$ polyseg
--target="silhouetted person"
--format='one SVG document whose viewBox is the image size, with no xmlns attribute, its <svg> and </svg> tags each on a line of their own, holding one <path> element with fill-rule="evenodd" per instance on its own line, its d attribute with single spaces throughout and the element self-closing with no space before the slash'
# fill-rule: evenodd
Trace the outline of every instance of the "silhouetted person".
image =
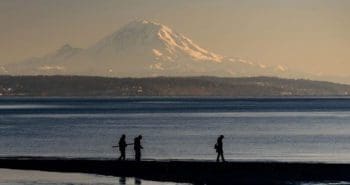
<svg viewBox="0 0 350 185">
<path fill-rule="evenodd" d="M 215 147 L 217 154 L 217 160 L 215 161 L 219 162 L 221 160 L 219 160 L 221 156 L 222 161 L 225 162 L 224 155 L 223 146 L 223 142 L 224 136 L 222 135 L 220 135 L 217 140 L 217 144 L 216 142 Z"/>
<path fill-rule="evenodd" d="M 135 159 L 136 161 L 140 161 L 141 159 L 141 149 L 143 149 L 142 144 L 141 146 L 141 141 L 142 137 L 140 134 L 138 137 L 134 138 L 134 145 L 135 155 Z"/>
<path fill-rule="evenodd" d="M 126 150 L 127 144 L 125 140 L 126 136 L 123 134 L 120 139 L 118 143 L 120 154 L 119 160 L 125 160 L 126 158 L 125 152 Z"/>
</svg>

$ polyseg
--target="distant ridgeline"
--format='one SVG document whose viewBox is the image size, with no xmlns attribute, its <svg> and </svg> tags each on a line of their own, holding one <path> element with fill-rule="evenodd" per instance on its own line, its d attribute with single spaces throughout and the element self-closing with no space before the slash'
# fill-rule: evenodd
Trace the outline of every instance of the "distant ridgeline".
<svg viewBox="0 0 350 185">
<path fill-rule="evenodd" d="M 256 77 L 234 78 L 202 77 L 165 77 L 143 78 L 113 78 L 99 77 L 77 76 L 0 76 L 0 92 L 1 96 L 223 96 L 240 97 L 263 96 L 338 96 L 347 95 L 350 91 L 350 85 L 346 85 L 319 81 L 285 79 L 270 77 Z"/>
</svg>

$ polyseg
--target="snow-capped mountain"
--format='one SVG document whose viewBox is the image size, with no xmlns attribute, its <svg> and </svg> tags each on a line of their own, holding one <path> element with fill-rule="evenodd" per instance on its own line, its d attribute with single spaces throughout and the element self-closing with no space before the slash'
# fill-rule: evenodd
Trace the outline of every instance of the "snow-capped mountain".
<svg viewBox="0 0 350 185">
<path fill-rule="evenodd" d="M 165 25 L 149 21 L 142 20 L 140 21 L 134 21 L 126 25 L 116 32 L 104 38 L 90 47 L 85 49 L 75 48 L 67 44 L 62 47 L 53 53 L 43 57 L 30 59 L 17 63 L 5 66 L 0 66 L 0 73 L 6 74 L 23 75 L 51 75 L 55 74 L 70 75 L 88 75 L 105 76 L 128 77 L 163 76 L 196 76 L 200 75 L 213 76 L 256 76 L 260 75 L 277 76 L 286 76 L 288 72 L 286 67 L 280 66 L 268 66 L 256 63 L 239 58 L 231 58 L 216 54 L 200 47 L 191 40 L 183 35 L 174 31 Z"/>
</svg>

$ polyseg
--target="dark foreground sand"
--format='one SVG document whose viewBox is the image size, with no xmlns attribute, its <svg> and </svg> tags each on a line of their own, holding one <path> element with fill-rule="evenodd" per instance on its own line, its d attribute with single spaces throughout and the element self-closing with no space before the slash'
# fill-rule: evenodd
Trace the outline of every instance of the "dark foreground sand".
<svg viewBox="0 0 350 185">
<path fill-rule="evenodd" d="M 148 180 L 159 181 L 185 182 L 196 184 L 253 184 L 293 184 L 297 182 L 307 182 L 311 181 L 316 182 L 350 181 L 350 164 L 311 163 L 264 162 L 236 162 L 218 163 L 206 161 L 145 161 L 141 162 L 127 161 L 119 161 L 110 159 L 80 158 L 64 158 L 42 157 L 0 157 L 0 168 L 40 170 L 44 171 L 67 172 L 75 172 L 124 177 L 136 177 Z"/>
</svg>

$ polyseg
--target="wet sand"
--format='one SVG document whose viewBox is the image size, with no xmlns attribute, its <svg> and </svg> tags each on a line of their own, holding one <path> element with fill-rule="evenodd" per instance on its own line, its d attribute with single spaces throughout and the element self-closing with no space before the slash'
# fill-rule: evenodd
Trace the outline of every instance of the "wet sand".
<svg viewBox="0 0 350 185">
<path fill-rule="evenodd" d="M 281 162 L 249 162 L 239 161 L 222 163 L 218 163 L 210 161 L 199 161 L 153 160 L 149 160 L 140 162 L 130 161 L 119 161 L 111 159 L 91 158 L 66 158 L 44 157 L 0 157 L 0 168 L 28 170 L 37 170 L 59 172 L 73 172 L 125 177 L 136 177 L 147 180 L 158 181 L 162 181 L 181 182 L 197 184 L 293 184 L 296 182 L 323 182 L 350 181 L 350 164 L 320 163 Z"/>
</svg>

